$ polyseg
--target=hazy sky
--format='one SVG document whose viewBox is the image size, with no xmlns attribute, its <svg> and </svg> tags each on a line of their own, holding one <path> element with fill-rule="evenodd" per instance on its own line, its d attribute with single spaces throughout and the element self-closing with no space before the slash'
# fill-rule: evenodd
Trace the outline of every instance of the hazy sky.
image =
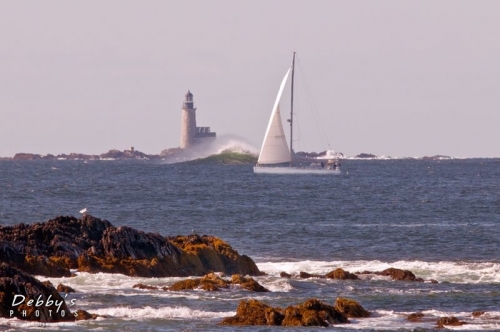
<svg viewBox="0 0 500 332">
<path fill-rule="evenodd" d="M 99 154 L 114 148 L 122 150 L 132 147 L 147 153 L 157 153 L 166 148 L 179 146 L 182 101 L 188 89 L 193 92 L 199 126 L 209 126 L 220 135 L 237 135 L 260 148 L 275 97 L 294 50 L 298 52 L 300 67 L 306 78 L 320 120 L 315 120 L 305 101 L 306 93 L 297 79 L 297 115 L 301 134 L 295 150 L 318 151 L 328 148 L 321 141 L 328 141 L 333 149 L 352 156 L 362 152 L 394 156 L 419 156 L 440 154 L 467 157 L 500 157 L 500 1 L 182 1 L 0 1 L 0 156 L 12 156 L 17 152 L 52 154 L 76 152 Z M 322 126 L 328 139 L 321 140 L 317 132 Z"/>
</svg>

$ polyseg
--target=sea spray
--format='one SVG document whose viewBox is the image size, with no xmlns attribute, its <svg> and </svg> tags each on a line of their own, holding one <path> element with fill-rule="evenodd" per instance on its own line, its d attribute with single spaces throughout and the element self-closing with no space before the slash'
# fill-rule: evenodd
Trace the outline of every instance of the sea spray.
<svg viewBox="0 0 500 332">
<path fill-rule="evenodd" d="M 165 162 L 169 164 L 189 161 L 208 157 L 213 155 L 217 155 L 227 151 L 232 152 L 257 156 L 260 151 L 254 145 L 235 135 L 224 135 L 212 140 L 202 142 L 195 146 L 187 149 L 169 149 L 162 152 Z"/>
</svg>

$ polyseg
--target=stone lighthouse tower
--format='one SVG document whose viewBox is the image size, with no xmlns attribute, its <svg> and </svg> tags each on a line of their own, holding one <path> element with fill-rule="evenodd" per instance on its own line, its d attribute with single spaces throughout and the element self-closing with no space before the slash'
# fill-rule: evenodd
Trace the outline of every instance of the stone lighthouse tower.
<svg viewBox="0 0 500 332">
<path fill-rule="evenodd" d="M 194 138 L 196 134 L 196 108 L 194 108 L 193 95 L 188 89 L 188 91 L 185 96 L 185 100 L 182 107 L 182 114 L 181 135 L 180 149 L 188 148 L 194 145 Z"/>
<path fill-rule="evenodd" d="M 216 137 L 216 133 L 210 131 L 210 127 L 196 127 L 196 108 L 194 108 L 193 95 L 188 89 L 188 91 L 185 96 L 185 100 L 182 107 L 181 139 L 180 148 L 183 149 L 192 147 L 197 144 L 206 139 L 212 139 Z"/>
</svg>

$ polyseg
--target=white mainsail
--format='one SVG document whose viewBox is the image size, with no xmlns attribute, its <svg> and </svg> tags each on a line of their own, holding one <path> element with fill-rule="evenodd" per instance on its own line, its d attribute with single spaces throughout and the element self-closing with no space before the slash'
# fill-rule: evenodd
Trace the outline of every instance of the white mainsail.
<svg viewBox="0 0 500 332">
<path fill-rule="evenodd" d="M 279 104 L 290 70 L 289 68 L 281 84 L 273 109 L 268 125 L 258 161 L 259 164 L 274 164 L 288 162 L 292 160 L 284 132 L 280 112 Z"/>
</svg>

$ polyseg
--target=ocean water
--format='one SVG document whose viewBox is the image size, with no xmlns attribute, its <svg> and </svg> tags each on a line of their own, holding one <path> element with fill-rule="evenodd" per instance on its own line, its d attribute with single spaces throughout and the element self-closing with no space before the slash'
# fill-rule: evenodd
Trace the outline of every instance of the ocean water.
<svg viewBox="0 0 500 332">
<path fill-rule="evenodd" d="M 236 288 L 218 292 L 189 291 L 175 292 L 140 290 L 131 288 L 136 282 L 167 287 L 180 278 L 134 278 L 121 275 L 80 273 L 74 278 L 39 278 L 71 286 L 79 292 L 69 295 L 77 302 L 72 308 L 112 316 L 95 320 L 45 326 L 43 330 L 80 331 L 284 331 L 276 327 L 225 327 L 217 325 L 223 318 L 234 315 L 239 301 L 254 298 L 271 305 L 285 307 L 314 297 L 333 305 L 337 297 L 347 297 L 357 301 L 373 314 L 368 319 L 351 319 L 351 324 L 331 326 L 328 330 L 397 331 L 420 331 L 434 328 L 437 317 L 454 316 L 468 323 L 453 330 L 500 330 L 500 159 L 456 159 L 452 160 L 345 160 L 342 174 L 337 176 L 255 175 L 249 165 L 231 166 L 204 164 L 164 164 L 160 161 L 0 161 L 0 225 L 45 221 L 59 215 L 77 215 L 84 206 L 96 217 L 108 220 L 116 226 L 125 225 L 166 236 L 193 233 L 215 235 L 225 240 L 240 253 L 252 257 L 266 276 L 257 277 L 258 282 L 273 291 L 268 293 L 253 293 Z M 281 271 L 297 275 L 300 271 L 323 274 L 339 267 L 351 272 L 378 271 L 391 267 L 411 270 L 419 277 L 438 280 L 439 284 L 392 281 L 384 277 L 365 276 L 360 281 L 343 281 L 320 279 L 286 279 L 278 277 Z M 40 329 L 39 325 L 13 320 L 0 319 L 0 326 L 13 330 Z M 425 322 L 412 323 L 405 320 L 406 314 L 423 311 Z M 475 318 L 470 314 L 476 310 L 486 311 L 484 315 Z M 294 328 L 298 331 L 311 330 L 307 328 Z"/>
</svg>

